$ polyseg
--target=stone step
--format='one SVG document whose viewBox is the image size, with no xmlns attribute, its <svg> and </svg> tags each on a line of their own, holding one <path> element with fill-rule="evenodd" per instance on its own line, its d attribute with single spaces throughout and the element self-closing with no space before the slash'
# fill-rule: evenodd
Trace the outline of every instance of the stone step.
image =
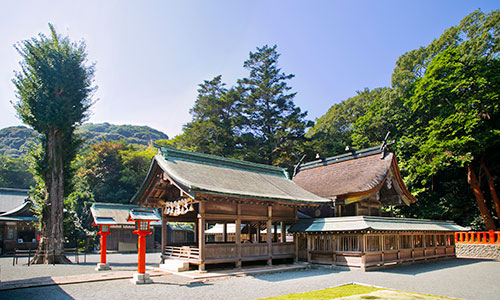
<svg viewBox="0 0 500 300">
<path fill-rule="evenodd" d="M 189 263 L 185 261 L 172 259 L 165 259 L 164 263 L 159 265 L 159 268 L 164 270 L 176 272 L 188 271 L 189 269 Z"/>
</svg>

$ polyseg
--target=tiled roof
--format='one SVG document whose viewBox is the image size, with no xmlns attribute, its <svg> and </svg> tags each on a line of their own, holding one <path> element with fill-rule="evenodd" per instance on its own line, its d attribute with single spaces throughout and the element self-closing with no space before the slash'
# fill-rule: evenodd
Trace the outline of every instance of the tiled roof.
<svg viewBox="0 0 500 300">
<path fill-rule="evenodd" d="M 11 210 L 23 204 L 25 200 L 29 197 L 28 192 L 30 190 L 22 189 L 4 188 L 0 188 L 0 214 Z"/>
<path fill-rule="evenodd" d="M 145 191 L 147 185 L 152 179 L 151 175 L 154 165 L 159 166 L 171 180 L 175 182 L 182 190 L 193 198 L 200 194 L 237 198 L 308 204 L 329 204 L 330 200 L 322 198 L 307 191 L 292 182 L 284 169 L 276 167 L 214 156 L 161 147 L 160 152 L 154 157 L 152 167 L 145 182 L 131 201 L 136 203 Z"/>
<path fill-rule="evenodd" d="M 128 221 L 130 210 L 136 208 L 140 207 L 137 205 L 130 205 L 107 203 L 94 203 L 90 209 L 94 220 L 94 224 L 99 225 L 133 225 L 133 222 Z"/>
<path fill-rule="evenodd" d="M 304 219 L 297 221 L 289 230 L 289 232 L 336 232 L 373 230 L 374 231 L 466 231 L 470 229 L 458 225 L 451 221 L 430 220 L 426 220 L 399 218 L 380 217 L 368 216 L 356 216 L 354 217 L 336 217 L 324 218 Z"/>
</svg>

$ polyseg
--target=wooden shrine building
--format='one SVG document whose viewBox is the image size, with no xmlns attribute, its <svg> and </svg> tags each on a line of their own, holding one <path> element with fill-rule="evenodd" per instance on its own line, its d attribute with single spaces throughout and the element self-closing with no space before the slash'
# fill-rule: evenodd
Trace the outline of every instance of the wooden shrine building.
<svg viewBox="0 0 500 300">
<path fill-rule="evenodd" d="M 360 268 L 364 270 L 395 264 L 414 261 L 449 257 L 455 257 L 454 232 L 468 230 L 449 221 L 439 221 L 407 219 L 389 217 L 381 208 L 397 205 L 409 205 L 417 201 L 406 188 L 402 180 L 394 154 L 387 151 L 385 144 L 381 147 L 374 147 L 357 151 L 353 150 L 346 154 L 314 161 L 301 165 L 292 180 L 301 187 L 321 197 L 331 199 L 334 203 L 334 207 L 326 206 L 319 208 L 304 208 L 302 212 L 317 218 L 301 219 L 288 230 L 295 234 L 295 242 L 297 246 L 297 259 L 313 263 L 328 264 Z"/>
<path fill-rule="evenodd" d="M 160 208 L 162 212 L 162 260 L 181 259 L 197 266 L 200 270 L 204 270 L 206 264 L 233 263 L 238 267 L 247 261 L 265 261 L 270 265 L 274 259 L 294 259 L 296 251 L 294 242 L 287 239 L 286 228 L 296 222 L 298 207 L 319 207 L 323 205 L 331 205 L 332 201 L 318 196 L 301 188 L 290 180 L 286 171 L 280 168 L 214 156 L 161 147 L 158 154 L 154 157 L 145 181 L 132 200 L 133 203 L 148 207 Z M 187 242 L 183 245 L 168 245 L 166 235 L 166 222 L 179 222 L 194 223 L 195 241 L 191 243 Z M 215 238 L 205 232 L 215 227 L 221 229 L 221 237 Z"/>
</svg>

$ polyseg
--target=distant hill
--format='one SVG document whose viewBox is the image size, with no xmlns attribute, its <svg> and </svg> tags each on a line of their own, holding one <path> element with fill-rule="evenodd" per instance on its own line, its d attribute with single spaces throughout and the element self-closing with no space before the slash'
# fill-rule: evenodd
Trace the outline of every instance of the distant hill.
<svg viewBox="0 0 500 300">
<path fill-rule="evenodd" d="M 94 144 L 104 140 L 113 141 L 118 141 L 123 140 L 129 143 L 134 144 L 147 145 L 150 141 L 154 141 L 162 139 L 169 139 L 165 133 L 146 126 L 122 125 L 115 125 L 107 123 L 86 123 L 76 130 L 85 140 L 86 145 Z M 31 129 L 24 126 L 14 126 L 0 129 L 0 154 L 12 157 L 19 157 L 24 156 L 27 152 L 27 148 L 34 139 L 36 132 Z"/>
</svg>

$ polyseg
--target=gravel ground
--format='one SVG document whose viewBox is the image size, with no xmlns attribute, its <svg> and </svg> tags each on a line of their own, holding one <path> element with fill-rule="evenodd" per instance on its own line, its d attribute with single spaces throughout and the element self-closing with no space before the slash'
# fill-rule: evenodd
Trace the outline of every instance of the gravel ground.
<svg viewBox="0 0 500 300">
<path fill-rule="evenodd" d="M 137 286 L 126 280 L 119 280 L 24 289 L 0 292 L 0 299 L 121 299 L 125 297 L 129 299 L 201 299 L 205 300 L 214 299 L 253 299 L 273 296 L 297 292 L 302 292 L 326 288 L 351 282 L 355 282 L 400 290 L 464 299 L 485 300 L 500 299 L 500 286 L 497 281 L 500 276 L 500 262 L 496 261 L 465 259 L 444 260 L 397 267 L 380 271 L 367 272 L 321 269 L 314 269 L 292 272 L 288 272 L 248 277 L 239 277 L 209 282 L 202 284 L 187 285 L 182 282 L 176 282 L 174 276 L 170 275 L 152 278 L 156 284 Z"/>
<path fill-rule="evenodd" d="M 35 265 L 27 266 L 27 257 L 18 258 L 18 265 L 12 266 L 13 257 L 0 257 L 0 281 L 6 281 L 39 277 L 44 277 L 49 276 L 51 277 L 94 273 L 96 265 L 100 260 L 100 254 L 89 254 L 85 263 L 83 263 L 84 258 L 81 254 L 79 257 L 80 264 L 52 265 Z M 112 271 L 137 270 L 137 253 L 123 254 L 107 254 L 107 262 L 112 267 Z M 160 261 L 160 253 L 146 253 L 146 262 L 148 266 L 158 265 Z M 76 261 L 74 256 L 68 256 L 69 260 Z"/>
</svg>

